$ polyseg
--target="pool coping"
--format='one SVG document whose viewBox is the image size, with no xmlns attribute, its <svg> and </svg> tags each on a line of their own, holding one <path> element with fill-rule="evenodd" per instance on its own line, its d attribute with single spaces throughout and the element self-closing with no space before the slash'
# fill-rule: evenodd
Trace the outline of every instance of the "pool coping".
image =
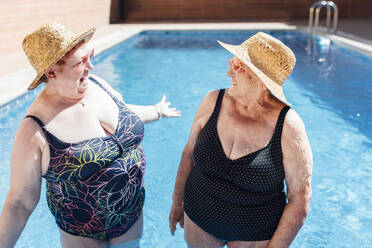
<svg viewBox="0 0 372 248">
<path fill-rule="evenodd" d="M 307 33 L 307 28 L 305 27 L 281 23 L 271 22 L 273 23 L 190 23 L 184 24 L 180 23 L 170 24 L 121 24 L 119 29 L 101 38 L 92 40 L 92 45 L 95 49 L 95 53 L 98 55 L 104 51 L 143 31 L 162 30 L 218 30 L 299 30 Z M 0 77 L 0 82 L 7 82 L 0 84 L 0 107 L 8 103 L 26 93 L 27 93 L 27 87 L 36 74 L 32 67 L 28 65 L 28 67 Z M 340 32 L 337 34 L 327 34 L 321 28 L 317 34 L 324 36 L 341 45 L 346 47 L 366 54 L 372 57 L 372 42 L 360 38 L 352 35 Z"/>
</svg>

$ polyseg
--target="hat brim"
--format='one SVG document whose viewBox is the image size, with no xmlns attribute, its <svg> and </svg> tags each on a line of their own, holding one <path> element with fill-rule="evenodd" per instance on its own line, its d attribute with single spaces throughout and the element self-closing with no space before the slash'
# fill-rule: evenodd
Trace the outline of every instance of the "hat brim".
<svg viewBox="0 0 372 248">
<path fill-rule="evenodd" d="M 282 86 L 276 83 L 271 79 L 251 62 L 249 55 L 240 45 L 232 45 L 224 43 L 218 40 L 217 41 L 220 45 L 238 58 L 252 70 L 256 75 L 265 85 L 273 96 L 274 96 L 279 100 L 289 106 L 291 105 L 287 100 L 284 94 Z"/>
<path fill-rule="evenodd" d="M 30 85 L 29 84 L 28 90 L 31 90 L 37 87 L 41 82 L 39 81 L 40 79 L 50 67 L 56 63 L 61 59 L 72 49 L 83 40 L 87 42 L 91 39 L 96 30 L 96 28 L 91 28 L 91 29 L 87 31 L 80 35 L 71 42 L 65 49 L 60 51 L 56 57 L 47 65 L 46 65 L 42 67 L 46 69 L 42 69 L 37 75 Z"/>
</svg>

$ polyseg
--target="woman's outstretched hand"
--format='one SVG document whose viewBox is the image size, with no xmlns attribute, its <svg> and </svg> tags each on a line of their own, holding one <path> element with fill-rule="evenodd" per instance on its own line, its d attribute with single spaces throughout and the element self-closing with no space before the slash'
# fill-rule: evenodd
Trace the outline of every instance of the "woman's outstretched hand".
<svg viewBox="0 0 372 248">
<path fill-rule="evenodd" d="M 156 107 L 158 112 L 159 110 L 160 116 L 161 117 L 179 117 L 181 116 L 181 112 L 175 108 L 169 108 L 169 107 L 171 103 L 170 102 L 166 102 L 166 96 L 163 94 L 160 102 L 155 104 L 155 109 Z"/>
<path fill-rule="evenodd" d="M 172 236 L 174 233 L 175 232 L 177 223 L 179 222 L 182 229 L 184 226 L 184 209 L 183 204 L 181 204 L 173 202 L 172 205 L 169 217 L 169 222 Z"/>
</svg>

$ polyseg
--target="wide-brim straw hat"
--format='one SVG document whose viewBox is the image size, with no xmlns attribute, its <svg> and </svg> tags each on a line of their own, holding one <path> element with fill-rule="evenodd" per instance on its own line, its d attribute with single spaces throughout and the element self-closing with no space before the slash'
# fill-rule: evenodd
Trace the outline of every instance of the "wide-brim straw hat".
<svg viewBox="0 0 372 248">
<path fill-rule="evenodd" d="M 289 76 L 295 66 L 296 60 L 295 56 L 291 49 L 285 45 L 279 40 L 263 32 L 259 32 L 248 39 L 239 45 L 231 45 L 218 41 L 219 44 L 238 58 L 252 70 L 274 96 L 285 104 L 290 105 L 284 94 L 282 86 L 287 77 Z"/>
<path fill-rule="evenodd" d="M 52 65 L 56 64 L 61 59 L 73 48 L 83 40 L 89 41 L 95 32 L 96 28 L 92 28 L 82 34 L 78 35 L 69 30 L 59 23 L 50 23 L 39 28 L 35 31 L 24 38 L 22 46 L 30 63 L 36 71 L 37 75 L 27 89 L 30 90 L 36 88 L 41 83 L 40 79 Z"/>
</svg>

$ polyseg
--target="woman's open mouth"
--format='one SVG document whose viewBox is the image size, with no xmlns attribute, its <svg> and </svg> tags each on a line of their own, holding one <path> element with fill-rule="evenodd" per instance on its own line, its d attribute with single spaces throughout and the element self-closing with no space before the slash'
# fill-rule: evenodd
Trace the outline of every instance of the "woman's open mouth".
<svg viewBox="0 0 372 248">
<path fill-rule="evenodd" d="M 78 92 L 83 93 L 86 91 L 87 87 L 87 76 L 82 76 L 84 77 L 81 77 L 79 81 Z"/>
</svg>

